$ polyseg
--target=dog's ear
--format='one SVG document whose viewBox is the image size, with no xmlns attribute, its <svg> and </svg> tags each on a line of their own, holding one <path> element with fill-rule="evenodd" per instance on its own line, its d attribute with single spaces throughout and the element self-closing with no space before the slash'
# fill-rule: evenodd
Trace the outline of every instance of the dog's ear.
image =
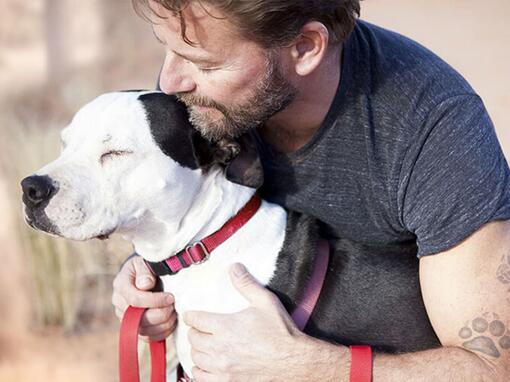
<svg viewBox="0 0 510 382">
<path fill-rule="evenodd" d="M 227 139 L 223 139 L 216 142 L 211 142 L 206 139 L 197 131 L 193 129 L 191 136 L 193 151 L 197 165 L 201 168 L 206 171 L 214 165 L 218 164 L 225 168 L 225 174 L 227 179 L 235 183 L 254 188 L 259 188 L 263 183 L 263 168 L 254 143 L 247 133 L 236 140 Z"/>
<path fill-rule="evenodd" d="M 257 188 L 261 187 L 264 181 L 263 169 L 257 149 L 253 140 L 250 135 L 247 133 L 243 135 L 236 141 L 239 146 L 239 153 L 226 165 L 226 175 L 227 179 L 235 183 L 243 185 L 248 187 Z"/>
<path fill-rule="evenodd" d="M 193 127 L 190 131 L 191 136 L 190 136 L 192 147 L 193 153 L 197 166 L 205 170 L 209 169 L 214 163 L 214 144 L 206 139 L 196 130 Z"/>
<path fill-rule="evenodd" d="M 225 139 L 216 142 L 212 142 L 202 137 L 200 133 L 194 129 L 191 133 L 191 138 L 193 154 L 195 159 L 196 165 L 206 171 L 214 164 L 218 164 L 224 167 L 233 160 L 233 158 L 239 154 L 240 146 L 237 142 L 231 140 Z"/>
</svg>

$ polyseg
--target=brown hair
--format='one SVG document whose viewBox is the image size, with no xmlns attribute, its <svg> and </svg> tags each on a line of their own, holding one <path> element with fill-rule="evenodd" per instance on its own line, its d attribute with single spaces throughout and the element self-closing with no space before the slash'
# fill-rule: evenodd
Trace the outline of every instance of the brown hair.
<svg viewBox="0 0 510 382">
<path fill-rule="evenodd" d="M 330 43 L 344 42 L 349 34 L 353 29 L 357 18 L 360 14 L 360 0 L 153 0 L 180 18 L 182 38 L 189 44 L 194 44 L 186 36 L 186 23 L 182 12 L 188 4 L 193 1 L 210 4 L 229 17 L 243 37 L 256 42 L 266 48 L 280 47 L 288 44 L 297 36 L 305 23 L 311 20 L 321 21 L 327 28 L 330 34 Z M 144 18 L 148 19 L 146 11 L 155 13 L 149 6 L 148 0 L 132 0 L 135 11 Z"/>
</svg>

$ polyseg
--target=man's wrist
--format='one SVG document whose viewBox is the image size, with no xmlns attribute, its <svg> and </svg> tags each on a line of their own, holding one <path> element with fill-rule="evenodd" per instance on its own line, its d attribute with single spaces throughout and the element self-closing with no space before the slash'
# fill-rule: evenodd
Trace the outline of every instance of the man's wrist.
<svg viewBox="0 0 510 382">
<path fill-rule="evenodd" d="M 310 376 L 324 381 L 339 382 L 348 382 L 350 374 L 350 352 L 348 347 L 342 345 L 334 344 L 311 337 L 305 335 L 304 344 L 304 356 L 307 357 L 309 362 L 304 363 L 309 370 L 305 371 L 304 375 Z"/>
</svg>

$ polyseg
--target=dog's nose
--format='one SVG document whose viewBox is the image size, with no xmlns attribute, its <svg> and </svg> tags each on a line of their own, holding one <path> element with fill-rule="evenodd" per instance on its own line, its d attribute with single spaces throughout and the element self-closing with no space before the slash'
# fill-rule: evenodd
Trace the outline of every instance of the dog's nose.
<svg viewBox="0 0 510 382">
<path fill-rule="evenodd" d="M 21 185 L 23 192 L 23 200 L 28 204 L 37 205 L 41 203 L 50 199 L 53 195 L 56 189 L 54 184 L 50 177 L 46 176 L 40 176 L 34 175 L 26 178 L 21 181 Z"/>
</svg>

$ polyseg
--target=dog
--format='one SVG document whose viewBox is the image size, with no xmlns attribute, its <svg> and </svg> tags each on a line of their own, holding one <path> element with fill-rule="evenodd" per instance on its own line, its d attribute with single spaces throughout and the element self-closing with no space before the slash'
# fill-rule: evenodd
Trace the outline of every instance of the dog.
<svg viewBox="0 0 510 382">
<path fill-rule="evenodd" d="M 157 263 L 216 231 L 251 200 L 263 182 L 263 168 L 254 145 L 247 134 L 236 141 L 213 143 L 201 137 L 190 124 L 186 107 L 173 96 L 154 91 L 128 91 L 104 94 L 83 107 L 61 134 L 63 149 L 58 158 L 22 181 L 25 220 L 33 228 L 57 236 L 75 240 L 104 239 L 115 233 L 132 242 L 137 253 L 150 263 Z M 387 255 L 364 258 L 359 244 L 336 239 L 319 301 L 305 329 L 306 334 L 344 344 L 368 344 L 379 350 L 391 352 L 414 351 L 437 346 L 436 338 L 424 312 L 419 285 L 417 263 L 409 257 Z M 233 288 L 227 270 L 235 262 L 242 263 L 257 280 L 276 294 L 289 311 L 296 307 L 296 302 L 312 271 L 319 234 L 319 225 L 312 217 L 288 210 L 263 200 L 256 213 L 205 261 L 161 278 L 164 290 L 175 295 L 175 309 L 178 316 L 188 309 L 230 314 L 248 308 L 248 302 Z M 189 376 L 193 366 L 187 334 L 188 326 L 179 319 L 175 334 L 177 356 Z"/>
</svg>

